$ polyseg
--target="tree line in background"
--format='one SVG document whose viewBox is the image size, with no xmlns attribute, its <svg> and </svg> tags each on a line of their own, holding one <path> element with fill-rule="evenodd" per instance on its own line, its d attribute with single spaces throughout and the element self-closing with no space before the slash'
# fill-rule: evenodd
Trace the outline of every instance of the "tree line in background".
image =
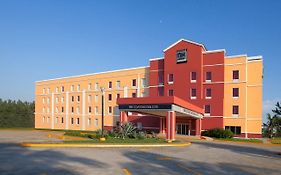
<svg viewBox="0 0 281 175">
<path fill-rule="evenodd" d="M 34 119 L 35 103 L 33 102 L 25 102 L 18 100 L 19 101 L 5 100 L 0 99 L 0 128 L 25 127 L 34 127 Z"/>
<path fill-rule="evenodd" d="M 274 115 L 272 115 L 268 113 L 267 116 L 267 123 L 264 123 L 263 126 L 263 134 L 264 136 L 272 138 L 273 137 L 281 137 L 281 106 L 279 102 L 277 102 L 275 106 L 275 109 L 272 110 L 273 114 Z"/>
</svg>

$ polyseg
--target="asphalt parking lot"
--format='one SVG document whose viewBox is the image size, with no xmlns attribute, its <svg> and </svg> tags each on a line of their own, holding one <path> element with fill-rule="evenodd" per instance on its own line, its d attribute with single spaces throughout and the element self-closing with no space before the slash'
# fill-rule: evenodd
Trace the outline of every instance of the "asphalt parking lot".
<svg viewBox="0 0 281 175">
<path fill-rule="evenodd" d="M 0 131 L 0 174 L 8 175 L 13 174 L 38 174 L 42 175 L 53 174 L 116 174 L 124 175 L 137 174 L 193 174 L 197 175 L 204 174 L 281 174 L 281 156 L 276 153 L 281 152 L 281 147 L 268 147 L 248 144 L 234 144 L 198 141 L 187 147 L 142 148 L 92 148 L 28 148 L 19 146 L 18 142 L 33 139 L 45 139 L 46 133 L 40 132 L 33 132 L 33 136 L 30 135 L 32 131 L 17 131 L 21 133 L 16 136 L 15 132 L 4 132 Z M 9 133 L 13 136 L 9 142 Z"/>
</svg>

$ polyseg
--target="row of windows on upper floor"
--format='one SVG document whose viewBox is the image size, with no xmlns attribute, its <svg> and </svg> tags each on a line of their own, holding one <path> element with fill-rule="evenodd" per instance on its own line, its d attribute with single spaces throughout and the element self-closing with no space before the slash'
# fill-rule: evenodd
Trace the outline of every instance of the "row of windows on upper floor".
<svg viewBox="0 0 281 175">
<path fill-rule="evenodd" d="M 55 103 L 59 103 L 61 99 L 61 103 L 64 103 L 64 97 L 61 97 L 59 100 L 59 97 L 56 97 L 55 99 Z M 42 100 L 43 104 L 45 104 L 46 103 L 46 99 L 47 99 L 47 104 L 50 104 L 50 100 L 49 96 L 48 98 L 43 97 Z M 112 94 L 108 94 L 108 101 L 112 101 L 113 100 L 113 96 Z M 88 103 L 91 103 L 92 101 L 92 95 L 88 95 Z M 137 93 L 135 92 L 134 91 L 131 95 L 131 97 L 135 98 L 137 97 Z M 79 102 L 80 102 L 81 99 L 79 95 L 77 96 L 76 97 L 76 101 Z M 97 95 L 95 95 L 95 102 L 98 102 L 99 96 Z M 141 97 L 145 97 L 146 96 L 146 92 L 142 92 L 141 95 Z M 71 96 L 71 102 L 74 102 L 75 100 L 75 96 Z M 116 99 L 120 98 L 121 96 L 118 92 L 116 95 Z"/>
<path fill-rule="evenodd" d="M 205 99 L 211 99 L 213 95 L 212 94 L 212 88 L 206 88 L 205 91 Z M 191 88 L 190 93 L 190 99 L 197 99 L 197 89 L 195 88 Z M 232 97 L 236 99 L 237 98 L 239 97 L 239 88 L 232 88 Z M 158 88 L 158 96 L 164 96 L 164 88 Z M 167 96 L 174 96 L 174 91 L 173 89 L 169 89 L 167 93 Z"/>
<path fill-rule="evenodd" d="M 239 105 L 232 105 L 232 116 L 234 117 L 238 117 L 239 115 Z M 209 104 L 205 105 L 204 106 L 204 112 L 205 116 L 211 116 L 211 105 Z"/>
<path fill-rule="evenodd" d="M 147 87 L 147 83 L 146 78 L 141 78 L 141 86 L 144 87 L 142 88 Z M 137 86 L 137 79 L 132 79 L 132 84 L 131 84 L 133 88 L 136 88 Z M 116 82 L 116 89 L 121 89 L 121 81 L 119 80 L 117 81 Z M 94 89 L 95 91 L 99 91 L 100 89 L 98 81 L 97 83 L 96 81 Z M 113 86 L 112 81 L 109 81 L 108 84 L 108 89 L 112 89 Z M 71 92 L 75 91 L 75 86 L 73 85 L 70 86 L 70 90 Z M 88 86 L 88 90 L 93 90 L 92 87 L 92 83 L 89 83 Z M 65 90 L 64 86 L 61 86 L 60 88 L 60 92 L 64 92 Z M 76 90 L 79 91 L 80 91 L 80 85 L 79 83 L 76 87 Z M 47 94 L 50 94 L 51 93 L 51 89 L 49 88 L 47 88 Z M 56 87 L 55 92 L 58 93 L 59 93 L 59 87 Z M 45 94 L 46 94 L 46 88 L 43 88 L 42 93 Z"/>
<path fill-rule="evenodd" d="M 239 79 L 239 70 L 233 70 L 232 74 L 232 78 L 234 82 L 237 82 Z M 197 73 L 195 72 L 190 72 L 190 82 L 192 83 L 196 83 L 197 81 Z M 212 82 L 212 72 L 208 71 L 207 73 L 206 71 L 205 82 Z M 167 80 L 168 84 L 173 84 L 174 80 L 174 74 L 168 74 L 168 76 Z M 159 74 L 158 80 L 159 84 L 163 84 L 163 75 L 161 74 Z"/>
<path fill-rule="evenodd" d="M 51 119 L 52 118 L 43 116 L 42 119 L 43 124 L 45 123 L 49 124 Z M 92 119 L 90 118 L 88 118 L 87 121 L 88 126 L 91 126 L 92 124 Z M 98 127 L 98 120 L 96 117 L 94 120 L 94 126 L 97 127 Z M 80 119 L 78 116 L 76 119 L 76 125 L 79 125 L 80 123 Z M 59 117 L 55 117 L 55 124 L 59 124 Z M 60 123 L 63 124 L 64 124 L 64 117 L 61 117 L 60 119 Z M 74 122 L 74 118 L 71 118 L 71 123 L 73 126 Z"/>
<path fill-rule="evenodd" d="M 108 106 L 107 110 L 107 114 L 110 115 L 112 115 L 113 111 L 113 107 L 112 106 Z M 59 112 L 59 107 L 56 107 L 55 109 L 55 113 L 59 113 L 61 110 L 61 113 L 64 113 L 65 112 L 65 108 L 63 107 L 62 106 L 60 111 Z M 95 106 L 94 110 L 94 114 L 97 115 L 99 114 L 99 107 L 97 106 Z M 47 111 L 45 107 L 43 107 L 42 112 L 43 113 L 50 113 L 50 108 L 47 108 Z M 88 108 L 88 114 L 91 114 L 92 112 L 92 108 L 90 105 Z M 80 114 L 80 107 L 76 107 L 76 114 Z M 74 114 L 75 112 L 74 107 L 71 107 L 71 113 Z"/>
</svg>

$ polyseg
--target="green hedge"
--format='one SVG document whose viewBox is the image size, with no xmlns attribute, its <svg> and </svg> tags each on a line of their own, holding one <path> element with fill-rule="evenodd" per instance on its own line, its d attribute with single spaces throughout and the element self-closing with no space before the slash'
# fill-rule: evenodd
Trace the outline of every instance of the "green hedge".
<svg viewBox="0 0 281 175">
<path fill-rule="evenodd" d="M 229 130 L 225 130 L 221 128 L 213 128 L 215 129 L 206 130 L 208 131 L 203 131 L 202 134 L 204 136 L 219 138 L 232 138 L 234 134 Z"/>
</svg>

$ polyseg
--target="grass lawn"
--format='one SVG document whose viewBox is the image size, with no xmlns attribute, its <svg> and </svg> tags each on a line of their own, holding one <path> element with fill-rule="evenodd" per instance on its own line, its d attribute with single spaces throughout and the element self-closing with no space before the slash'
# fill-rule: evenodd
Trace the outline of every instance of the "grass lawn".
<svg viewBox="0 0 281 175">
<path fill-rule="evenodd" d="M 270 139 L 270 142 L 273 144 L 281 144 L 281 137 L 276 137 L 278 138 L 274 138 Z"/>
<path fill-rule="evenodd" d="M 228 141 L 239 142 L 254 143 L 263 143 L 263 141 L 259 139 L 249 139 L 235 138 L 217 138 L 214 140 L 224 141 Z"/>
</svg>

